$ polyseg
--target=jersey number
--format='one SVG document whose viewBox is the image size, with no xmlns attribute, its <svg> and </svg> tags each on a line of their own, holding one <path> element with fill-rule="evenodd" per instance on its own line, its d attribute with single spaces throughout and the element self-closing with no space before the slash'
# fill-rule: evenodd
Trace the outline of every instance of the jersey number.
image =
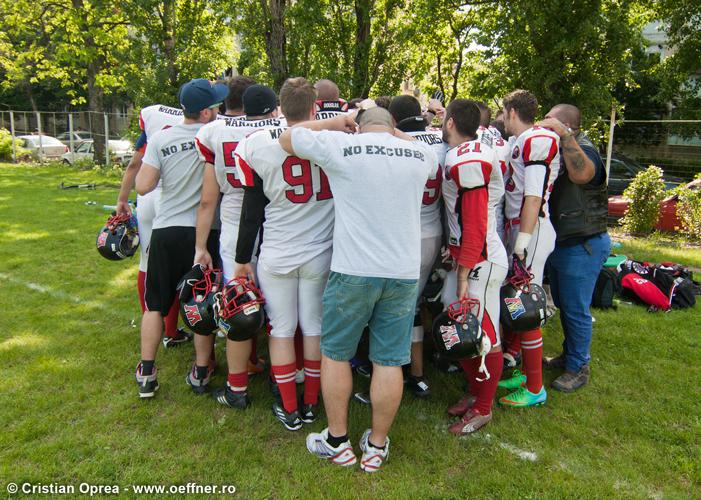
<svg viewBox="0 0 701 500">
<path fill-rule="evenodd" d="M 442 168 L 440 164 L 435 178 L 429 178 L 425 186 L 422 203 L 425 205 L 431 205 L 437 201 L 440 195 L 441 190 L 442 178 Z"/>
<path fill-rule="evenodd" d="M 481 146 L 480 142 L 476 141 L 472 141 L 464 144 L 458 148 L 457 152 L 457 156 L 472 152 L 475 153 L 481 153 Z"/>
<path fill-rule="evenodd" d="M 233 167 L 235 170 L 236 166 L 234 152 L 239 142 L 222 142 L 223 151 L 224 165 L 227 167 Z M 235 173 L 231 172 L 226 174 L 227 180 L 232 187 L 237 188 L 242 188 L 243 186 L 240 180 L 236 177 Z"/>
<path fill-rule="evenodd" d="M 295 189 L 289 189 L 285 191 L 286 196 L 289 201 L 293 203 L 307 203 L 312 197 L 314 191 L 312 177 L 312 170 L 310 162 L 290 155 L 285 161 L 282 166 L 283 177 L 286 182 Z M 331 199 L 332 195 L 327 177 L 321 168 L 319 168 L 319 180 L 320 184 L 319 189 L 316 194 L 316 200 L 321 201 Z M 301 193 L 297 188 L 302 187 Z"/>
</svg>

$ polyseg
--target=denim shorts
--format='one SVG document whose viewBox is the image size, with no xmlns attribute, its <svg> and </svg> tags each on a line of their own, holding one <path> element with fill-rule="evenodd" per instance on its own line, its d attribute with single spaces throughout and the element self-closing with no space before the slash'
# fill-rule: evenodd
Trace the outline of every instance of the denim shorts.
<svg viewBox="0 0 701 500">
<path fill-rule="evenodd" d="M 354 356 L 364 328 L 368 325 L 370 333 L 369 358 L 371 362 L 385 366 L 399 366 L 410 363 L 411 334 L 418 290 L 418 279 L 402 279 L 363 277 L 331 272 L 323 296 L 323 308 L 321 346 L 321 351 L 326 357 L 338 361 L 348 361 Z"/>
</svg>

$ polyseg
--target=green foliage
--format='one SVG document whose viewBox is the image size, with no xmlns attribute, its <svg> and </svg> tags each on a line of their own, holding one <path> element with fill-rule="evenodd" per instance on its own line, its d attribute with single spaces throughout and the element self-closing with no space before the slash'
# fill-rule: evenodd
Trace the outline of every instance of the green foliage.
<svg viewBox="0 0 701 500">
<path fill-rule="evenodd" d="M 681 222 L 681 232 L 687 237 L 696 240 L 701 240 L 701 189 L 685 189 L 681 185 L 678 190 L 677 214 Z M 694 181 L 701 184 L 701 174 L 697 174 Z"/>
<path fill-rule="evenodd" d="M 0 127 L 0 160 L 11 161 L 13 153 L 12 137 L 10 131 Z M 20 158 L 28 154 L 28 151 L 22 147 L 21 140 L 16 140 L 15 149 L 17 158 Z"/>
<path fill-rule="evenodd" d="M 631 183 L 623 192 L 623 196 L 630 201 L 629 207 L 621 222 L 626 232 L 633 234 L 646 235 L 651 233 L 659 217 L 660 209 L 660 202 L 666 197 L 662 169 L 652 165 L 638 173 Z"/>
</svg>

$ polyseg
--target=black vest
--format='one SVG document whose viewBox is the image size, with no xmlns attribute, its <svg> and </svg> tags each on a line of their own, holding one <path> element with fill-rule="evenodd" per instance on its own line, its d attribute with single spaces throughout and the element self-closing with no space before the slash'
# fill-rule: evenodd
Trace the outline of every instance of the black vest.
<svg viewBox="0 0 701 500">
<path fill-rule="evenodd" d="M 562 243 L 572 238 L 582 239 L 602 233 L 607 231 L 608 199 L 606 178 L 600 186 L 592 186 L 588 184 L 575 184 L 570 179 L 563 160 L 558 177 L 555 182 L 549 201 L 552 222 L 557 234 L 557 242 Z M 577 137 L 577 141 L 580 146 L 587 146 L 596 149 L 594 144 L 581 132 Z"/>
</svg>

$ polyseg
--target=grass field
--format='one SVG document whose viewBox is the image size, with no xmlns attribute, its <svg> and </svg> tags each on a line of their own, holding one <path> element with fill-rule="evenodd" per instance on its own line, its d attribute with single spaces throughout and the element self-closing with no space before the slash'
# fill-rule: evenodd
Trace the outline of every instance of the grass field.
<svg viewBox="0 0 701 500">
<path fill-rule="evenodd" d="M 207 397 L 195 397 L 183 381 L 193 355 L 191 346 L 158 352 L 160 391 L 152 401 L 139 401 L 132 373 L 139 358 L 139 309 L 136 293 L 137 261 L 107 262 L 95 250 L 95 235 L 108 214 L 101 205 L 115 203 L 116 187 L 99 187 L 94 191 L 57 189 L 60 182 L 117 183 L 94 174 L 56 168 L 0 165 L 0 362 L 3 384 L 0 394 L 0 490 L 4 496 L 7 483 L 114 484 L 124 488 L 134 484 L 234 484 L 241 498 L 377 497 L 382 498 L 555 497 L 701 497 L 701 363 L 701 310 L 648 314 L 644 308 L 623 304 L 615 311 L 595 313 L 591 386 L 570 396 L 550 390 L 546 406 L 518 411 L 495 408 L 492 424 L 473 436 L 457 439 L 446 432 L 445 408 L 461 395 L 461 376 L 428 371 L 434 394 L 429 401 L 418 401 L 406 394 L 393 429 L 390 460 L 380 473 L 370 476 L 360 471 L 336 468 L 308 455 L 303 441 L 307 432 L 325 427 L 325 418 L 295 434 L 287 431 L 270 415 L 272 399 L 262 378 L 253 379 L 250 389 L 254 405 L 244 413 L 223 408 Z M 687 260 L 701 268 L 701 250 L 657 248 L 634 240 L 625 243 L 622 252 L 639 259 Z M 370 409 L 351 402 L 351 438 L 355 445 L 369 421 Z M 562 335 L 558 320 L 549 322 L 544 331 L 546 355 L 558 354 Z M 223 385 L 225 368 L 221 367 L 213 385 Z M 358 390 L 366 388 L 366 380 L 356 380 Z M 222 342 L 217 347 L 219 360 L 223 360 Z M 547 383 L 557 375 L 546 371 Z"/>
</svg>

